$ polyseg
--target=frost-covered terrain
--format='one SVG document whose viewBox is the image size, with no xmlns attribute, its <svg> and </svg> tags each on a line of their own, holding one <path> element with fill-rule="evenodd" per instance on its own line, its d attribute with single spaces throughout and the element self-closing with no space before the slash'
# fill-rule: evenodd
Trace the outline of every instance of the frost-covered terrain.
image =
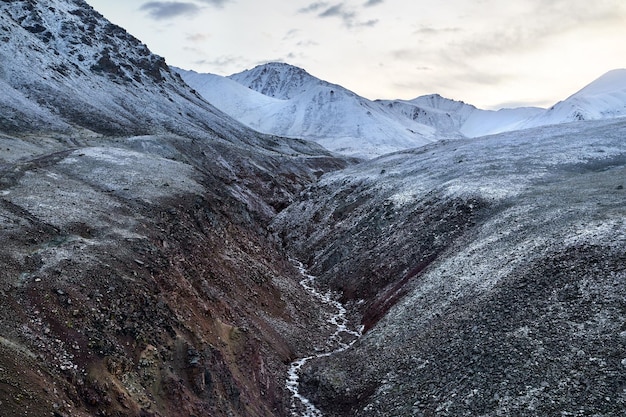
<svg viewBox="0 0 626 417">
<path fill-rule="evenodd" d="M 186 82 L 210 102 L 239 121 L 261 132 L 313 140 L 334 151 L 349 155 L 368 158 L 399 150 L 420 146 L 436 140 L 483 136 L 528 128 L 581 120 L 609 119 L 626 115 L 626 70 L 611 71 L 567 99 L 546 110 L 534 107 L 506 109 L 495 111 L 479 109 L 469 104 L 444 98 L 436 94 L 424 96 L 411 100 L 368 100 L 342 87 L 316 78 L 297 67 L 280 63 L 270 63 L 227 77 L 176 69 Z"/>
<path fill-rule="evenodd" d="M 626 138 L 626 120 L 585 122 L 539 128 L 462 141 L 447 141 L 378 158 L 325 177 L 301 195 L 301 200 L 278 215 L 272 226 L 320 278 L 360 308 L 367 333 L 347 351 L 308 363 L 301 378 L 301 392 L 329 416 L 420 415 L 456 416 L 543 415 L 577 415 L 618 416 L 626 406 L 623 375 L 626 356 Z"/>
<path fill-rule="evenodd" d="M 17 1 L 0 2 L 0 342 L 0 415 L 5 416 L 241 416 L 284 415 L 291 397 L 285 386 L 290 361 L 312 354 L 308 347 L 311 340 L 325 340 L 323 306 L 298 284 L 299 272 L 289 261 L 279 243 L 266 232 L 269 220 L 296 198 L 300 190 L 326 172 L 348 164 L 314 143 L 260 134 L 236 122 L 200 97 L 139 41 L 107 21 L 82 0 Z"/>
<path fill-rule="evenodd" d="M 193 89 L 137 39 L 109 22 L 81 0 L 16 0 L 0 2 L 0 415 L 5 416 L 284 416 L 288 415 L 363 416 L 621 416 L 626 406 L 624 370 L 626 365 L 626 120 L 624 116 L 624 70 L 615 70 L 551 109 L 517 109 L 489 112 L 435 95 L 404 101 L 370 101 L 288 65 L 268 64 L 228 78 L 182 73 L 204 87 Z M 235 110 L 245 108 L 261 133 L 247 127 L 204 100 L 207 90 Z M 370 157 L 401 148 L 413 147 L 360 163 L 327 151 L 319 143 L 348 154 Z M 274 128 L 299 139 L 276 136 Z M 486 137 L 469 137 L 529 127 Z"/>
</svg>

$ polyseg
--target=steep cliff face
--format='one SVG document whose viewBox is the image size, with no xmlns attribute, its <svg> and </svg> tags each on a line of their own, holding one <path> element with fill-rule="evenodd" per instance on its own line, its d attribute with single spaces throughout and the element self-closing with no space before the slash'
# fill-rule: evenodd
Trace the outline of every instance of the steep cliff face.
<svg viewBox="0 0 626 417">
<path fill-rule="evenodd" d="M 304 186 L 325 172 L 346 166 L 346 162 L 335 158 L 315 144 L 257 134 L 230 119 L 197 96 L 157 57 L 124 31 L 108 22 L 82 1 L 23 1 L 0 2 L 2 110 L 0 118 L 0 387 L 3 415 L 74 416 L 285 415 L 285 382 L 289 360 L 305 354 L 308 326 L 323 326 L 323 315 L 298 284 L 299 273 L 266 228 L 271 218 L 290 203 Z"/>
</svg>

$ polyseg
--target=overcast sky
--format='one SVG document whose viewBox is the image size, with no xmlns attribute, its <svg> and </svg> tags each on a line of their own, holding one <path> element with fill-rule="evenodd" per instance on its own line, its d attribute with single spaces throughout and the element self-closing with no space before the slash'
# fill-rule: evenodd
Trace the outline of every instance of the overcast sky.
<svg viewBox="0 0 626 417">
<path fill-rule="evenodd" d="M 490 109 L 528 105 L 549 106 L 573 93 L 609 70 L 626 67 L 626 0 L 348 0 L 344 1 L 270 0 L 87 0 L 96 10 L 140 39 L 154 52 L 164 57 L 169 65 L 227 76 L 269 61 L 286 62 L 303 68 L 316 77 L 339 84 L 369 99 L 409 99 L 426 94 L 435 93 Z"/>
</svg>

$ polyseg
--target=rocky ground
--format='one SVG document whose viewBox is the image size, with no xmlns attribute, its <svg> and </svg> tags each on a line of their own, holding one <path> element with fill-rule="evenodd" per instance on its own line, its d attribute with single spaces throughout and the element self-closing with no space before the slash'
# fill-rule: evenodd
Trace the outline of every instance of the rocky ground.
<svg viewBox="0 0 626 417">
<path fill-rule="evenodd" d="M 302 275 L 294 259 L 301 260 L 322 286 L 342 294 L 350 324 L 359 319 L 367 332 L 347 350 L 305 362 L 298 389 L 328 416 L 510 416 L 618 416 L 626 407 L 626 224 L 626 148 L 626 121 L 583 122 L 460 141 L 447 141 L 357 164 L 332 154 L 313 143 L 259 134 L 242 126 L 206 102 L 139 41 L 106 20 L 81 0 L 0 1 L 0 383 L 0 414 L 8 416 L 281 416 L 290 414 L 291 394 L 285 386 L 291 361 L 320 354 L 334 331 L 325 305 L 299 285 Z"/>
<path fill-rule="evenodd" d="M 326 172 L 346 167 L 348 161 L 334 156 L 316 144 L 259 134 L 242 126 L 214 108 L 171 72 L 164 59 L 152 54 L 144 44 L 102 17 L 82 0 L 17 1 L 0 2 L 0 218 L 0 411 L 3 416 L 230 416 L 285 415 L 290 399 L 285 387 L 289 362 L 309 353 L 309 340 L 324 339 L 324 332 L 310 332 L 326 323 L 323 311 L 299 286 L 300 274 L 274 236 L 267 232 L 268 222 L 295 199 L 301 189 Z"/>
<path fill-rule="evenodd" d="M 301 200 L 279 215 L 273 226 L 300 255 L 309 254 L 310 268 L 333 287 L 343 289 L 346 299 L 362 312 L 368 332 L 348 351 L 307 363 L 302 378 L 302 392 L 329 416 L 421 415 L 426 416 L 582 415 L 619 416 L 626 406 L 626 302 L 626 193 L 626 150 L 623 139 L 626 126 L 623 121 L 538 129 L 459 143 L 445 143 L 385 157 L 330 175 L 304 193 Z"/>
<path fill-rule="evenodd" d="M 2 264 L 0 332 L 0 395 L 4 415 L 39 415 L 44 416 L 117 415 L 283 415 L 289 400 L 284 387 L 288 362 L 307 353 L 311 325 L 323 327 L 323 313 L 298 284 L 299 272 L 265 227 L 276 209 L 287 205 L 300 188 L 316 178 L 317 173 L 342 167 L 343 162 L 322 155 L 290 157 L 269 151 L 261 160 L 245 159 L 245 150 L 212 149 L 181 137 L 75 138 L 72 148 L 52 138 L 22 138 L 5 136 L 0 178 L 0 260 Z M 28 157 L 31 143 L 48 140 L 50 148 Z M 212 150 L 223 154 L 222 167 L 202 154 Z"/>
</svg>

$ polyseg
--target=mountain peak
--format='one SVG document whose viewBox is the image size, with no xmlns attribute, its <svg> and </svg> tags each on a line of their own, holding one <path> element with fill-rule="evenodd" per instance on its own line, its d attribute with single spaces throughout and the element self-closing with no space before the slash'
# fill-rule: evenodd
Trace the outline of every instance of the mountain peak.
<svg viewBox="0 0 626 417">
<path fill-rule="evenodd" d="M 0 70 L 0 85 L 3 93 L 0 97 L 0 126 L 6 130 L 18 132 L 44 127 L 52 131 L 67 131 L 73 126 L 106 135 L 137 135 L 161 133 L 166 131 L 189 135 L 206 136 L 205 127 L 209 119 L 216 124 L 240 127 L 193 92 L 177 74 L 172 73 L 163 58 L 150 52 L 147 46 L 120 27 L 112 24 L 83 0 L 52 0 L 45 2 L 29 0 L 0 1 L 0 56 L 4 60 Z M 190 115 L 196 115 L 195 123 L 189 123 Z"/>
<path fill-rule="evenodd" d="M 612 93 L 614 92 L 626 90 L 626 69 L 614 69 L 604 74 L 592 82 L 575 94 L 576 95 L 592 95 Z"/>
<path fill-rule="evenodd" d="M 420 106 L 442 111 L 459 111 L 465 108 L 477 109 L 472 105 L 466 104 L 465 102 L 451 99 L 444 97 L 439 94 L 431 94 L 427 95 L 423 95 L 409 101 L 411 103 Z"/>
<path fill-rule="evenodd" d="M 252 69 L 248 70 L 227 77 L 251 89 L 270 97 L 286 100 L 294 97 L 308 90 L 311 86 L 316 85 L 324 84 L 324 82 L 311 75 L 303 69 L 289 64 L 278 62 L 272 62 L 256 66 Z"/>
<path fill-rule="evenodd" d="M 530 121 L 530 126 L 560 123 L 573 121 L 607 119 L 626 116 L 626 69 L 614 69 L 604 74 L 568 98 L 555 104 L 544 115 Z"/>
</svg>

